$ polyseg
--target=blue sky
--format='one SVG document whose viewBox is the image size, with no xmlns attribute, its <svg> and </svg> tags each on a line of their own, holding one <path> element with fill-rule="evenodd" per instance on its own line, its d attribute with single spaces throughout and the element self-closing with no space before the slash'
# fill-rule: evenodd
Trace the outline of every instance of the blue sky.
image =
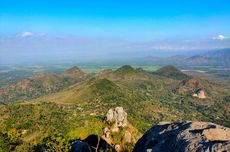
<svg viewBox="0 0 230 152">
<path fill-rule="evenodd" d="M 2 58 L 12 58 L 12 60 L 22 55 L 32 56 L 39 55 L 48 57 L 55 54 L 68 54 L 78 56 L 87 56 L 92 54 L 99 57 L 103 56 L 105 57 L 114 54 L 127 54 L 131 56 L 140 55 L 156 55 L 153 51 L 183 51 L 206 50 L 220 48 L 230 47 L 230 0 L 212 0 L 208 1 L 204 0 L 138 0 L 118 0 L 114 1 L 102 0 L 44 0 L 35 1 L 29 0 L 0 0 L 0 51 Z"/>
</svg>

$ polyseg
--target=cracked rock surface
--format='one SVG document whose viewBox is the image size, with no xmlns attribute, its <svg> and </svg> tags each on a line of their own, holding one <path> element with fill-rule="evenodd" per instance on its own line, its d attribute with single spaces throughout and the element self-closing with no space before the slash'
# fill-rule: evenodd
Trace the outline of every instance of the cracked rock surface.
<svg viewBox="0 0 230 152">
<path fill-rule="evenodd" d="M 230 129 L 213 123 L 205 122 L 191 122 L 185 121 L 187 122 L 179 122 L 175 123 L 165 122 L 160 123 L 154 126 L 143 135 L 137 142 L 133 151 L 136 152 L 173 152 L 210 152 L 208 151 L 215 152 L 230 152 Z"/>
</svg>

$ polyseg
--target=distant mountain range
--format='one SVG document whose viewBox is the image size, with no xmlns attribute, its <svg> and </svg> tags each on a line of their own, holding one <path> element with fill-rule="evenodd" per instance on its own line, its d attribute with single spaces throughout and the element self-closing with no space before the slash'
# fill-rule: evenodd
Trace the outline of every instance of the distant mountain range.
<svg viewBox="0 0 230 152">
<path fill-rule="evenodd" d="M 226 66 L 230 66 L 230 48 L 226 49 L 224 49 L 212 51 L 199 55 L 190 57 L 185 59 L 186 64 L 191 65 L 213 65 Z"/>
<path fill-rule="evenodd" d="M 220 49 L 209 51 L 208 52 L 197 55 L 191 56 L 178 55 L 165 58 L 154 57 L 150 56 L 142 58 L 142 62 L 146 64 L 167 65 L 174 65 L 178 67 L 190 66 L 194 66 L 199 65 L 199 66 L 203 65 L 203 66 L 207 65 L 212 66 L 224 66 L 229 67 L 230 65 L 230 48 L 226 48 L 224 49 Z"/>
</svg>

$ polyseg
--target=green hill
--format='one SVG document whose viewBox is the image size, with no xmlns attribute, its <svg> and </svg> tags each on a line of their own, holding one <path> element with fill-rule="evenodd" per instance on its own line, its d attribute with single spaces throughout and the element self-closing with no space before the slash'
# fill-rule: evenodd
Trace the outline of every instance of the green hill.
<svg viewBox="0 0 230 152">
<path fill-rule="evenodd" d="M 60 139 L 62 144 L 67 143 L 79 138 L 83 139 L 92 134 L 102 136 L 102 129 L 105 125 L 104 121 L 106 112 L 111 108 L 122 106 L 126 111 L 128 115 L 128 120 L 131 125 L 137 129 L 139 133 L 143 133 L 154 124 L 163 121 L 194 120 L 215 122 L 226 126 L 230 126 L 230 122 L 228 118 L 230 117 L 230 105 L 229 98 L 230 94 L 229 90 L 218 84 L 207 80 L 192 78 L 188 78 L 184 79 L 185 75 L 175 68 L 170 66 L 164 67 L 156 73 L 150 73 L 140 69 L 136 69 L 130 66 L 124 66 L 114 71 L 110 70 L 99 73 L 95 75 L 91 75 L 90 79 L 81 79 L 80 83 L 74 83 L 56 92 L 46 94 L 34 99 L 23 102 L 4 105 L 1 106 L 0 133 L 0 142 L 6 143 L 7 140 L 11 142 L 7 144 L 16 145 L 17 148 L 33 147 L 38 145 L 49 139 Z M 208 99 L 200 99 L 192 96 L 189 91 L 198 84 L 208 93 Z M 80 69 L 74 68 L 63 75 L 74 73 Z M 117 134 L 115 138 L 118 142 L 121 135 Z M 180 93 L 175 92 L 176 89 L 182 89 Z M 27 133 L 20 134 L 23 130 Z"/>
<path fill-rule="evenodd" d="M 156 73 L 162 76 L 163 76 L 175 79 L 183 79 L 188 78 L 188 75 L 185 74 L 173 66 L 169 65 L 170 66 L 166 66 L 161 68 L 156 71 Z"/>
<path fill-rule="evenodd" d="M 82 71 L 78 68 L 76 67 L 72 67 L 74 68 L 69 69 L 62 74 L 55 74 L 39 75 L 37 76 L 24 79 L 15 84 L 0 88 L 0 95 L 1 93 L 0 100 L 2 102 L 12 102 L 22 100 L 26 100 L 39 97 L 48 94 L 60 91 L 70 86 L 79 82 L 83 81 L 91 76 L 90 74 L 87 74 Z"/>
</svg>

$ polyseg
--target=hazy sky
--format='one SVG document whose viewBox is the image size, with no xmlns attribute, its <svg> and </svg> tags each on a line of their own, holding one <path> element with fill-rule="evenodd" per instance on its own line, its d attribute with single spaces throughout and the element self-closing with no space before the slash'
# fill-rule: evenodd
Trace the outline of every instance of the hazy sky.
<svg viewBox="0 0 230 152">
<path fill-rule="evenodd" d="M 129 57 L 153 55 L 160 56 L 162 52 L 181 52 L 213 49 L 230 47 L 230 0 L 138 0 L 93 0 L 20 0 L 0 0 L 0 63 L 9 62 L 16 62 L 20 60 L 36 60 L 41 59 L 45 60 L 54 59 L 67 59 L 69 58 L 78 60 L 89 59 L 95 59 L 112 56 L 131 56 Z"/>
</svg>

